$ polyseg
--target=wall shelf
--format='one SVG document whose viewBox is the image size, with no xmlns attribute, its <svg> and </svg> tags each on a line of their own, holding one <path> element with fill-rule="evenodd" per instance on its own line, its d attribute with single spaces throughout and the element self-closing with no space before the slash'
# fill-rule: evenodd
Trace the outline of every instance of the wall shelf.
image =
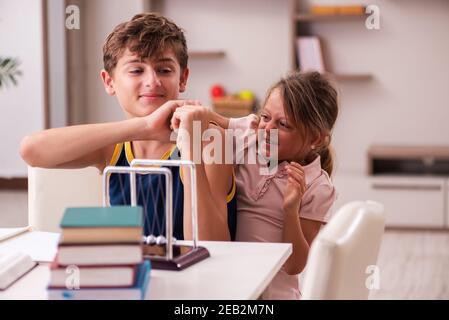
<svg viewBox="0 0 449 320">
<path fill-rule="evenodd" d="M 309 22 L 318 21 L 316 22 L 323 21 L 323 22 L 330 21 L 357 21 L 366 18 L 366 15 L 344 14 L 321 15 L 304 13 L 303 14 L 299 14 L 295 15 L 295 20 L 299 22 Z"/>
<path fill-rule="evenodd" d="M 346 74 L 342 73 L 335 73 L 337 74 L 330 73 L 330 76 L 335 78 L 338 81 L 365 81 L 374 79 L 372 74 L 349 74 L 351 73 Z"/>
<path fill-rule="evenodd" d="M 355 21 L 361 24 L 368 16 L 364 12 L 359 10 L 351 13 L 348 9 L 354 9 L 345 6 L 336 8 L 337 11 L 324 14 L 310 12 L 298 11 L 302 1 L 296 1 L 292 7 L 291 21 L 293 26 L 292 37 L 292 42 L 295 43 L 292 51 L 292 65 L 294 69 L 302 67 L 306 69 L 310 67 L 326 70 L 327 67 L 325 61 L 327 60 L 322 49 L 323 47 L 321 43 L 323 39 L 314 35 L 309 22 L 329 22 L 336 23 L 344 21 Z M 329 71 L 324 71 L 330 78 L 338 82 L 358 81 L 359 82 L 372 80 L 375 77 L 370 73 L 350 73 L 340 73 Z M 310 64 L 310 55 L 315 55 L 316 59 L 311 63 L 317 65 L 307 66 L 307 60 Z M 299 62 L 302 54 L 306 64 L 302 66 Z M 300 42 L 305 49 L 300 50 Z M 298 37 L 304 37 L 302 40 Z"/>
<path fill-rule="evenodd" d="M 225 51 L 221 50 L 193 50 L 188 52 L 190 58 L 221 58 L 225 56 Z"/>
</svg>

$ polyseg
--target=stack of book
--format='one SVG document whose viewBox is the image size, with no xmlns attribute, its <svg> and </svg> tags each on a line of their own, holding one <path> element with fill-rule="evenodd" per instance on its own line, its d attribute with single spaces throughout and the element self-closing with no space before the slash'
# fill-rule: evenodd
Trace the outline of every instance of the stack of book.
<svg viewBox="0 0 449 320">
<path fill-rule="evenodd" d="M 361 5 L 313 5 L 311 8 L 311 13 L 315 15 L 364 15 L 366 10 L 365 6 Z"/>
<path fill-rule="evenodd" d="M 142 207 L 118 206 L 113 207 L 69 208 L 65 211 L 61 224 L 62 232 L 57 254 L 52 264 L 50 281 L 48 290 L 50 299 L 143 299 L 148 285 L 151 266 L 149 261 L 143 262 L 143 254 L 141 241 L 143 232 Z"/>
</svg>

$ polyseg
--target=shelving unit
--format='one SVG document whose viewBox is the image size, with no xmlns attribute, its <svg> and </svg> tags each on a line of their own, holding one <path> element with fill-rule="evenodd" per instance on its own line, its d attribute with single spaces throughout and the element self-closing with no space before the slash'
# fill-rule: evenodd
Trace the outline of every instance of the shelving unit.
<svg viewBox="0 0 449 320">
<path fill-rule="evenodd" d="M 292 63 L 295 69 L 299 67 L 298 66 L 296 40 L 298 36 L 306 35 L 310 35 L 310 32 L 302 32 L 301 29 L 309 29 L 310 25 L 316 23 L 324 23 L 353 22 L 363 22 L 367 15 L 357 14 L 315 14 L 304 12 L 300 12 L 299 8 L 300 0 L 292 0 L 292 12 L 291 16 L 293 33 L 292 40 L 294 44 L 292 52 Z M 338 82 L 357 81 L 369 81 L 373 79 L 373 75 L 369 73 L 335 73 L 331 71 L 326 72 Z"/>
<path fill-rule="evenodd" d="M 355 21 L 362 20 L 367 16 L 363 15 L 356 15 L 352 14 L 340 15 L 342 14 L 336 15 L 324 15 L 326 14 L 321 15 L 304 13 L 299 13 L 301 14 L 296 14 L 294 15 L 294 19 L 299 22 L 305 22 L 316 21 L 323 22 L 330 21 L 328 22 L 341 21 L 348 21 L 357 20 Z"/>
<path fill-rule="evenodd" d="M 347 73 L 349 74 L 330 74 L 338 81 L 367 81 L 373 79 L 373 75 L 369 74 L 351 74 Z"/>
<path fill-rule="evenodd" d="M 189 57 L 194 58 L 221 58 L 226 56 L 225 51 L 221 50 L 191 50 L 193 51 L 189 51 Z"/>
</svg>

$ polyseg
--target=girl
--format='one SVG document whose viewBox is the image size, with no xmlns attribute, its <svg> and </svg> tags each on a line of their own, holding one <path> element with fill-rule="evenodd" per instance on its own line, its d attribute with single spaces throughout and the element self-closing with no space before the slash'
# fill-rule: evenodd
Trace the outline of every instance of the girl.
<svg viewBox="0 0 449 320">
<path fill-rule="evenodd" d="M 260 122 L 255 115 L 237 119 L 227 119 L 202 107 L 202 120 L 214 121 L 224 128 L 256 128 L 265 130 L 268 136 L 273 128 L 278 130 L 278 162 L 277 171 L 269 175 L 260 175 L 260 169 L 268 164 L 257 163 L 253 164 L 246 163 L 235 166 L 237 206 L 237 226 L 236 241 L 284 242 L 293 244 L 293 252 L 285 264 L 264 293 L 262 299 L 300 299 L 297 275 L 305 268 L 310 245 L 322 226 L 328 221 L 332 213 L 332 206 L 336 198 L 336 192 L 330 179 L 333 167 L 333 159 L 330 150 L 331 135 L 338 113 L 337 92 L 319 72 L 303 73 L 295 72 L 282 79 L 270 88 L 260 114 Z M 178 120 L 182 121 L 183 114 L 195 107 L 180 107 L 175 111 L 172 123 L 176 128 Z M 254 142 L 269 152 L 271 147 L 267 139 Z"/>
</svg>

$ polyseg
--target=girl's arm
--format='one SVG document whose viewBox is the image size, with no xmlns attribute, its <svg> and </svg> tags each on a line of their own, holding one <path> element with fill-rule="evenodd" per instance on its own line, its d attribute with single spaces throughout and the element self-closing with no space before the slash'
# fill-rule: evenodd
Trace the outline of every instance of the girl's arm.
<svg viewBox="0 0 449 320">
<path fill-rule="evenodd" d="M 170 132 L 168 121 L 175 110 L 183 101 L 169 101 L 147 117 L 135 118 L 118 122 L 72 126 L 45 130 L 25 137 L 21 143 L 20 152 L 23 159 L 31 166 L 50 168 L 76 168 L 90 166 L 95 166 L 101 171 L 106 167 L 115 144 L 121 142 L 135 140 L 169 140 Z"/>
<path fill-rule="evenodd" d="M 304 268 L 307 262 L 310 244 L 312 239 L 307 239 L 306 236 L 310 230 L 306 233 L 303 227 L 308 227 L 308 224 L 304 225 L 300 220 L 298 216 L 301 198 L 304 194 L 306 189 L 304 172 L 301 166 L 297 163 L 292 162 L 287 166 L 288 177 L 288 181 L 285 189 L 283 206 L 284 212 L 283 237 L 283 242 L 293 244 L 293 252 L 285 264 L 286 272 L 291 275 L 300 273 Z"/>
<path fill-rule="evenodd" d="M 210 109 L 209 115 L 210 113 L 210 120 L 218 124 L 221 128 L 226 129 L 230 128 L 233 129 L 257 129 L 260 119 L 257 115 L 253 114 L 249 114 L 248 116 L 237 118 L 228 118 L 217 113 L 211 110 Z"/>
<path fill-rule="evenodd" d="M 192 160 L 196 163 L 197 183 L 198 213 L 198 231 L 199 239 L 204 240 L 215 240 L 230 241 L 230 236 L 227 221 L 227 208 L 226 197 L 232 182 L 232 165 L 218 164 L 213 163 L 206 164 L 202 155 L 204 146 L 201 140 L 204 129 L 209 128 L 210 112 L 207 108 L 199 106 L 185 106 L 176 110 L 172 120 L 172 124 L 173 128 L 181 130 L 178 133 L 178 146 L 181 151 L 181 158 L 187 160 Z M 191 218 L 191 205 L 190 198 L 191 194 L 190 171 L 186 168 L 183 175 L 184 183 L 184 235 L 186 239 L 192 239 Z M 195 131 L 192 127 L 195 120 L 197 124 L 201 124 L 201 130 L 198 132 L 199 136 L 194 136 Z M 195 143 L 199 153 L 199 158 L 195 159 L 193 147 Z M 224 134 L 216 126 L 214 128 L 220 136 L 220 140 L 224 138 Z"/>
<path fill-rule="evenodd" d="M 228 118 L 219 114 L 214 111 L 211 110 L 210 113 L 210 121 L 212 121 L 218 124 L 218 126 L 219 126 L 224 129 L 228 129 L 229 128 L 229 124 L 230 118 Z"/>
<path fill-rule="evenodd" d="M 301 229 L 302 229 L 305 238 L 309 246 L 310 247 L 313 241 L 317 235 L 321 228 L 325 223 L 318 221 L 308 219 L 300 218 Z"/>
</svg>

